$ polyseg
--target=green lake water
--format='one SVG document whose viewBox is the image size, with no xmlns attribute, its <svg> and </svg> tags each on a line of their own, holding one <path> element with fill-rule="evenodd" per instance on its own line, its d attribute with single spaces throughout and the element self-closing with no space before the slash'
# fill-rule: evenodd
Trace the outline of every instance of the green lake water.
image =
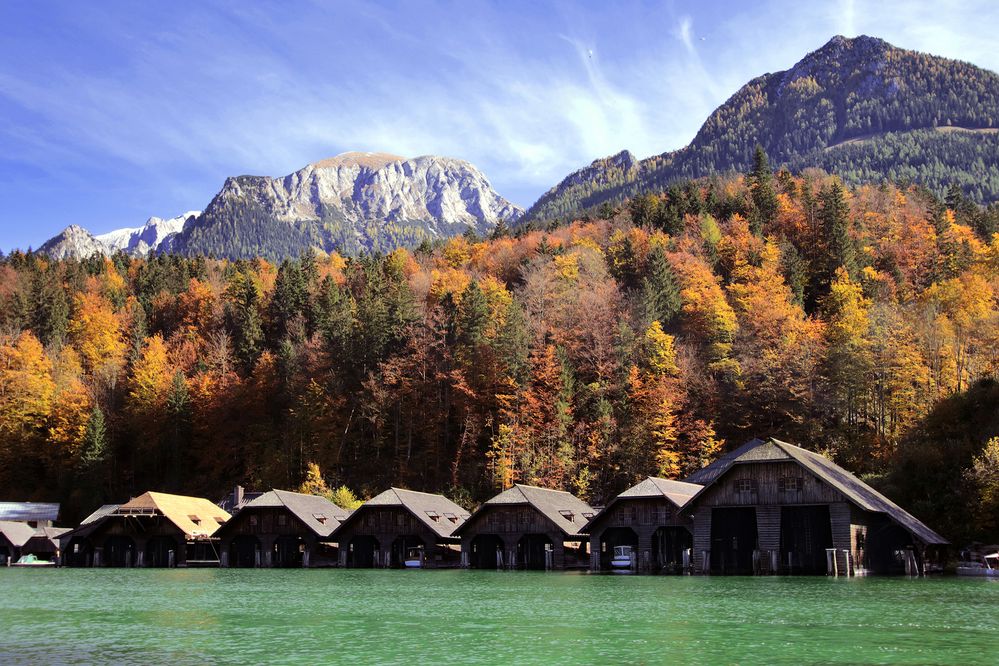
<svg viewBox="0 0 999 666">
<path fill-rule="evenodd" d="M 78 663 L 151 664 L 239 663 L 460 664 L 526 663 L 809 664 L 814 663 L 999 664 L 999 582 L 972 579 L 664 577 L 459 571 L 83 569 L 34 570 L 0 569 L 0 664 Z"/>
</svg>

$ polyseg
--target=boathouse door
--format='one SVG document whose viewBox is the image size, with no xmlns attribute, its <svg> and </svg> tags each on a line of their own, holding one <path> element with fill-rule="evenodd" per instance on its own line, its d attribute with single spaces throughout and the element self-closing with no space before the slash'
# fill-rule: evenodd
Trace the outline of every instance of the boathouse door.
<svg viewBox="0 0 999 666">
<path fill-rule="evenodd" d="M 819 506 L 786 506 L 781 508 L 781 568 L 787 568 L 791 574 L 811 574 L 818 575 L 825 574 L 827 569 L 826 549 L 833 547 L 830 516 L 828 505 Z"/>
<path fill-rule="evenodd" d="M 755 507 L 739 507 L 735 508 L 712 508 L 711 525 L 711 573 L 749 575 L 753 574 L 753 552 L 757 549 L 758 533 Z"/>
<path fill-rule="evenodd" d="M 347 566 L 354 568 L 374 568 L 376 565 L 376 554 L 379 549 L 379 543 L 377 539 L 369 535 L 357 535 L 348 543 L 348 553 Z"/>
<path fill-rule="evenodd" d="M 504 567 L 503 556 L 504 543 L 499 536 L 491 534 L 479 534 L 472 539 L 469 567 L 479 569 L 497 569 Z"/>
</svg>

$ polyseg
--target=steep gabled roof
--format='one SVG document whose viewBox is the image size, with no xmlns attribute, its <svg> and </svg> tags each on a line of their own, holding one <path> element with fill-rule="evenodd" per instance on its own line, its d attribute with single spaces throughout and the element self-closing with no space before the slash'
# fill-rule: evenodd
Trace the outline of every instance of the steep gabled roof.
<svg viewBox="0 0 999 666">
<path fill-rule="evenodd" d="M 733 463 L 738 458 L 746 452 L 754 448 L 763 442 L 763 440 L 754 438 L 733 450 L 724 454 L 710 464 L 688 476 L 684 481 L 690 483 L 699 484 L 703 486 L 711 483 L 725 472 Z"/>
<path fill-rule="evenodd" d="M 451 537 L 455 532 L 469 517 L 469 513 L 464 509 L 444 496 L 397 488 L 390 488 L 366 502 L 353 512 L 341 525 L 347 525 L 370 508 L 385 507 L 403 507 L 441 538 Z"/>
<path fill-rule="evenodd" d="M 948 541 L 883 495 L 856 477 L 827 458 L 818 454 L 787 443 L 772 439 L 770 441 L 818 477 L 833 486 L 860 507 L 870 511 L 884 513 L 894 520 L 923 542 L 927 544 L 948 544 Z"/>
<path fill-rule="evenodd" d="M 0 520 L 7 521 L 46 521 L 55 522 L 58 518 L 60 503 L 12 502 L 0 502 Z"/>
<path fill-rule="evenodd" d="M 126 516 L 162 515 L 172 522 L 188 537 L 212 535 L 231 516 L 208 499 L 155 492 L 147 492 L 121 505 L 107 517 Z"/>
<path fill-rule="evenodd" d="M 588 533 L 591 527 L 599 522 L 603 516 L 608 515 L 609 510 L 621 500 L 648 498 L 668 500 L 678 508 L 681 508 L 702 489 L 701 485 L 681 481 L 669 480 L 656 477 L 648 477 L 637 484 L 627 489 L 618 495 L 583 527 L 580 531 Z"/>
<path fill-rule="evenodd" d="M 568 536 L 578 536 L 585 533 L 581 530 L 596 511 L 586 503 L 569 492 L 518 484 L 488 500 L 476 510 L 462 528 L 455 531 L 456 535 L 464 530 L 465 526 L 473 523 L 476 517 L 490 509 L 506 505 L 526 505 L 531 506 L 540 512 Z"/>
<path fill-rule="evenodd" d="M 116 504 L 104 504 L 81 521 L 80 526 L 87 525 L 98 521 L 118 509 L 120 505 Z"/>
<path fill-rule="evenodd" d="M 696 498 L 706 491 L 735 465 L 786 460 L 793 460 L 819 479 L 837 490 L 852 503 L 864 510 L 884 514 L 910 532 L 914 537 L 927 544 L 949 544 L 945 539 L 883 495 L 826 457 L 788 443 L 771 438 L 767 441 L 753 440 L 724 457 L 728 459 L 711 473 L 711 481 L 705 483 L 705 488 L 691 499 L 696 504 Z M 699 471 L 706 472 L 710 465 Z M 721 458 L 712 465 L 723 462 Z"/>
<path fill-rule="evenodd" d="M 12 546 L 19 548 L 25 545 L 36 533 L 35 529 L 23 522 L 10 521 L 4 520 L 0 522 L 0 532 Z"/>
<path fill-rule="evenodd" d="M 327 538 L 347 517 L 350 513 L 324 497 L 281 490 L 272 490 L 261 495 L 243 506 L 244 511 L 267 507 L 278 508 L 287 508 L 293 515 L 318 536 Z"/>
</svg>

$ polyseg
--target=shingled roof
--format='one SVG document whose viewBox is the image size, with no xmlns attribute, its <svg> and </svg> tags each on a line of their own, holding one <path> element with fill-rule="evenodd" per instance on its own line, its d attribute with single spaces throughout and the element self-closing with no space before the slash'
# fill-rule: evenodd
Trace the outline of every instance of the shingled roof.
<svg viewBox="0 0 999 666">
<path fill-rule="evenodd" d="M 5 501 L 0 503 L 0 521 L 17 521 L 26 522 L 30 521 L 49 522 L 55 522 L 58 518 L 60 504 L 56 503 L 14 502 Z"/>
<path fill-rule="evenodd" d="M 656 477 L 648 477 L 619 494 L 580 530 L 584 532 L 589 532 L 591 526 L 599 522 L 615 504 L 622 500 L 649 498 L 657 499 L 664 498 L 674 504 L 677 508 L 681 508 L 702 489 L 701 485 L 687 482 L 664 479 Z"/>
<path fill-rule="evenodd" d="M 352 513 L 341 525 L 347 525 L 369 508 L 386 507 L 403 507 L 441 538 L 449 538 L 469 518 L 469 513 L 464 509 L 444 496 L 392 487 L 367 501 Z"/>
<path fill-rule="evenodd" d="M 733 450 L 724 454 L 710 464 L 688 476 L 684 481 L 688 483 L 703 485 L 708 485 L 725 472 L 741 455 L 763 443 L 763 440 L 754 438 Z"/>
<path fill-rule="evenodd" d="M 348 517 L 349 512 L 324 497 L 281 490 L 272 490 L 262 494 L 243 506 L 242 511 L 250 511 L 254 509 L 266 507 L 279 508 L 287 508 L 293 515 L 318 536 L 327 537 Z"/>
<path fill-rule="evenodd" d="M 197 536 L 210 536 L 232 516 L 207 499 L 156 492 L 147 492 L 121 505 L 105 518 L 111 518 L 115 516 L 131 516 L 162 515 L 169 520 L 189 538 Z"/>
<path fill-rule="evenodd" d="M 713 474 L 712 481 L 718 480 L 732 465 L 783 460 L 794 460 L 817 478 L 839 491 L 851 502 L 863 510 L 885 514 L 925 544 L 949 544 L 945 539 L 883 495 L 826 457 L 791 444 L 771 438 L 766 441 L 754 440 L 734 451 L 737 455 L 731 458 L 720 472 Z M 710 485 L 706 484 L 703 493 Z"/>
<path fill-rule="evenodd" d="M 516 484 L 512 487 L 491 498 L 476 510 L 462 528 L 455 531 L 456 535 L 464 530 L 465 526 L 472 524 L 477 516 L 497 506 L 512 505 L 529 505 L 539 511 L 560 529 L 567 537 L 583 535 L 582 529 L 596 511 L 587 503 L 568 492 L 520 484 Z"/>
</svg>

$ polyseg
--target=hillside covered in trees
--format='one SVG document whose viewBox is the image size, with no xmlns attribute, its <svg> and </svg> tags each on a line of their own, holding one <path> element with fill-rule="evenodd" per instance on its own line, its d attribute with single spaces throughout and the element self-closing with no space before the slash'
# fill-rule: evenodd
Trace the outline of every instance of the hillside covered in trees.
<svg viewBox="0 0 999 666">
<path fill-rule="evenodd" d="M 966 196 L 984 203 L 999 201 L 999 75 L 970 64 L 895 47 L 882 40 L 865 36 L 849 39 L 837 36 L 788 70 L 766 74 L 750 81 L 710 115 L 688 147 L 638 161 L 626 153 L 598 161 L 571 175 L 540 198 L 525 215 L 524 222 L 572 219 L 607 202 L 617 204 L 642 192 L 660 190 L 677 181 L 750 168 L 753 146 L 761 144 L 776 165 L 785 165 L 797 172 L 808 167 L 820 167 L 854 185 L 885 180 L 922 185 L 942 196 L 951 184 L 958 183 Z"/>
<path fill-rule="evenodd" d="M 968 202 L 955 188 L 945 203 L 924 190 L 869 186 L 844 189 L 839 179 L 816 171 L 772 174 L 762 152 L 749 175 L 689 182 L 657 195 L 643 195 L 600 219 L 512 235 L 501 226 L 487 241 L 466 235 L 419 250 L 345 259 L 336 254 L 275 263 L 166 256 L 55 262 L 17 252 L 0 262 L 0 489 L 18 499 L 61 500 L 78 513 L 150 488 L 216 496 L 236 482 L 255 488 L 297 487 L 315 462 L 330 486 L 346 485 L 363 497 L 392 484 L 445 493 L 468 506 L 515 481 L 567 489 L 598 505 L 649 473 L 679 479 L 749 437 L 773 435 L 825 453 L 890 493 L 950 538 L 969 538 L 997 528 L 999 439 L 999 245 L 994 215 Z"/>
</svg>

